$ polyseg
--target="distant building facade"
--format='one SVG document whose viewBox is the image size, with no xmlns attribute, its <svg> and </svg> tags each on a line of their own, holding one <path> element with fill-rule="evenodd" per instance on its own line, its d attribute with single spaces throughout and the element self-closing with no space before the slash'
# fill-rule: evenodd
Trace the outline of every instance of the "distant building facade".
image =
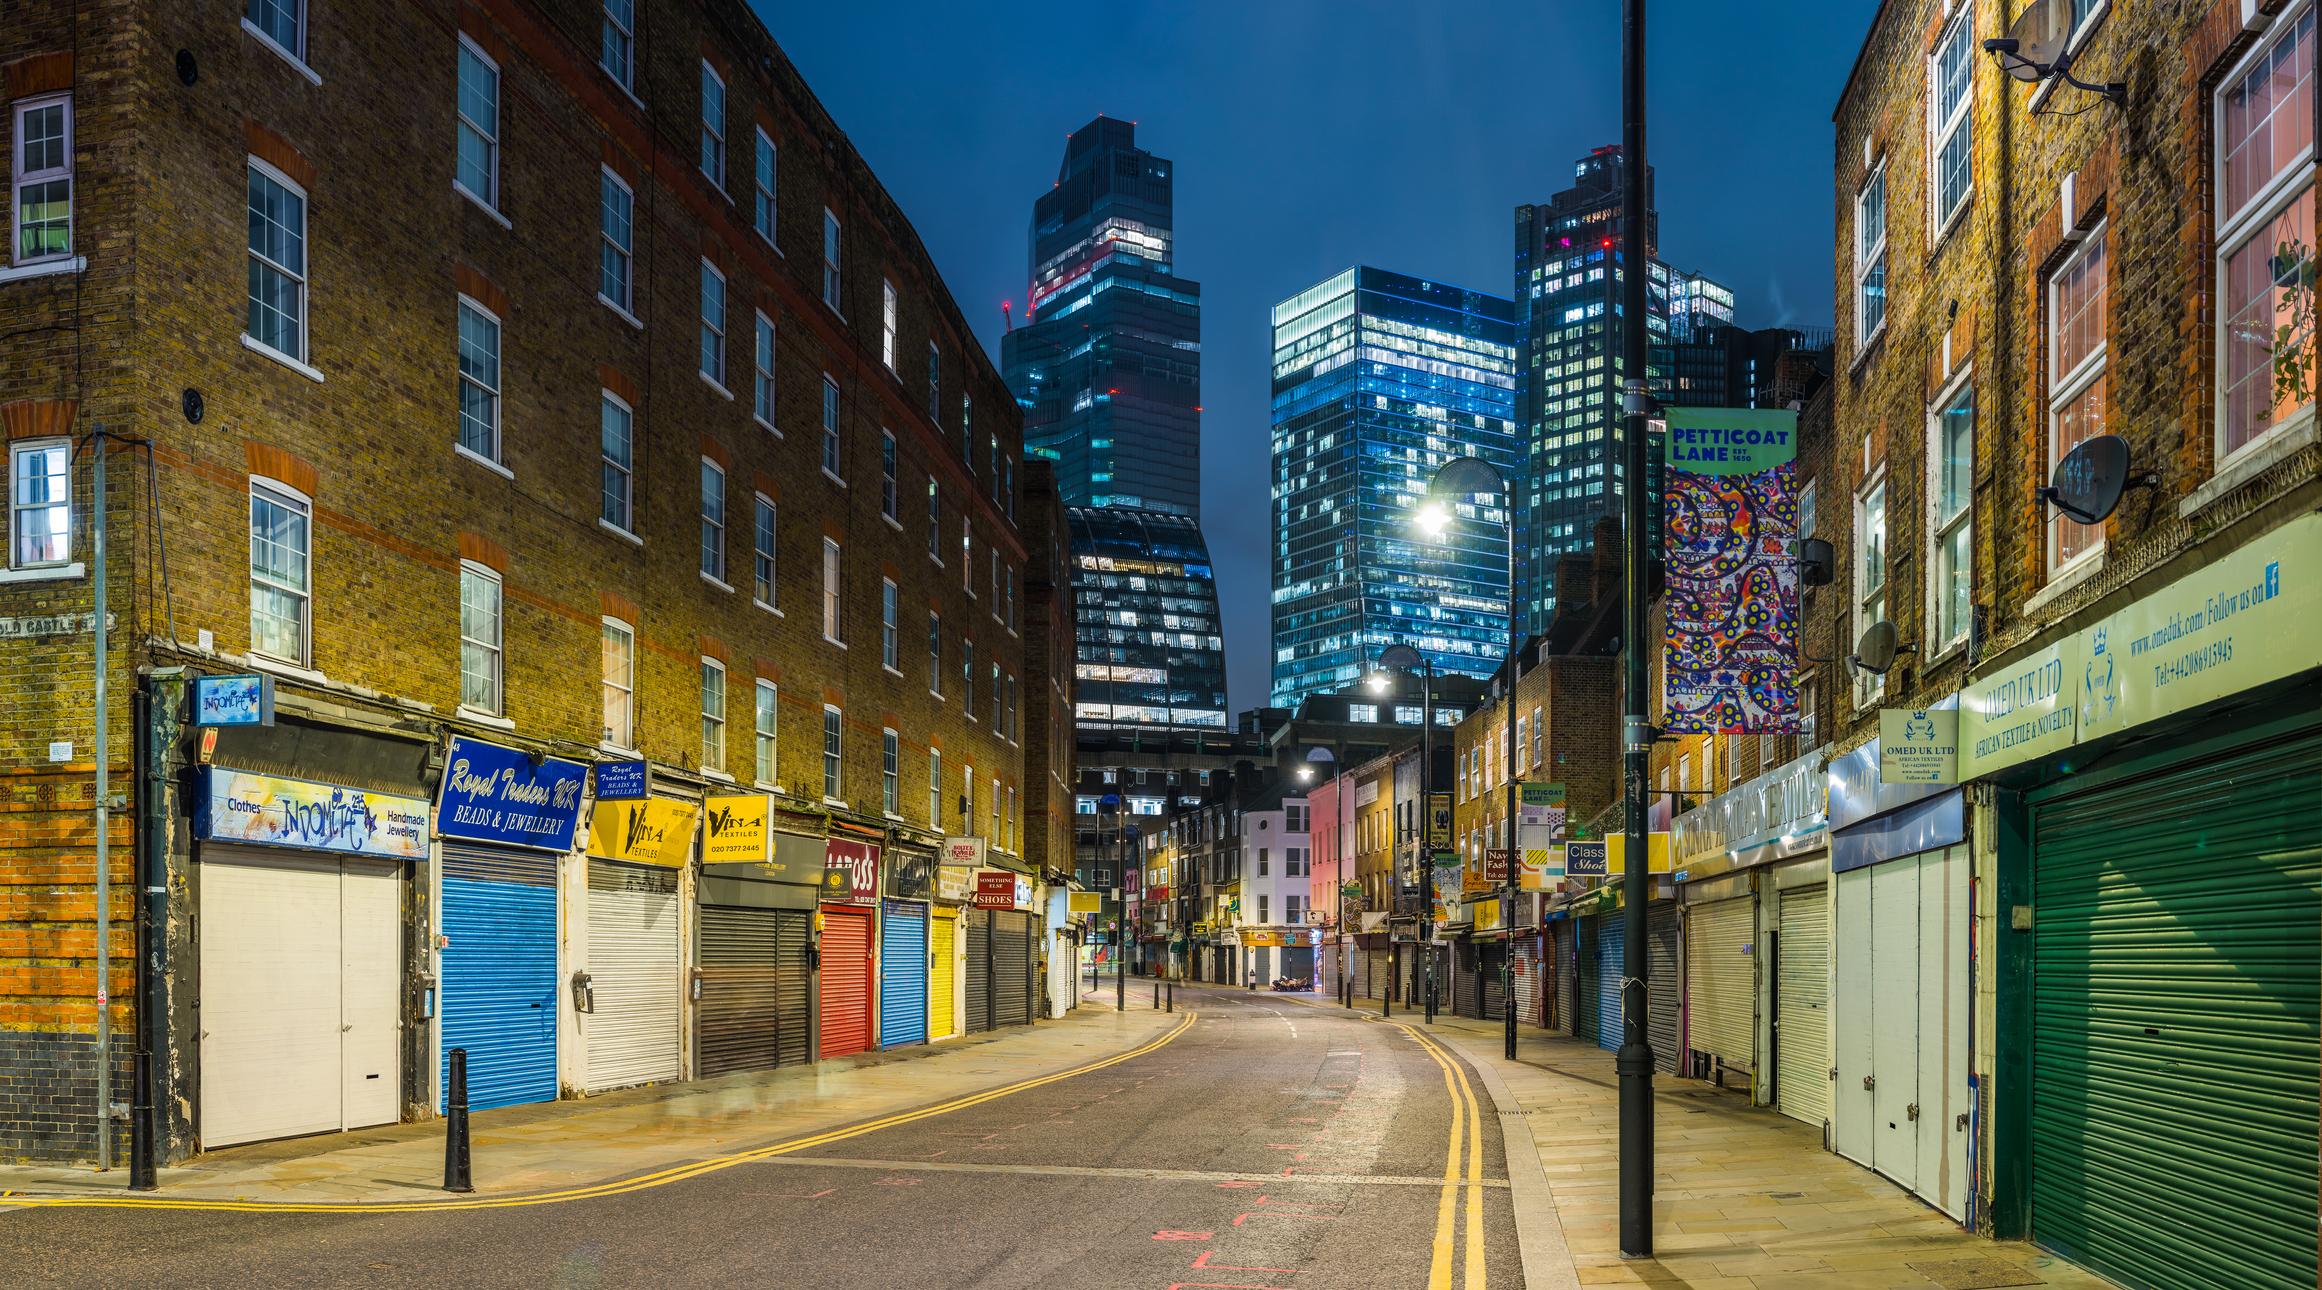
<svg viewBox="0 0 2322 1290">
<path fill-rule="evenodd" d="M 1162 727 L 1225 730 L 1227 723 L 1224 655 L 1215 575 L 1199 528 L 1191 517 L 1144 510 L 1073 506 L 1068 509 L 1075 615 L 1076 723 L 1083 728 Z"/>
</svg>

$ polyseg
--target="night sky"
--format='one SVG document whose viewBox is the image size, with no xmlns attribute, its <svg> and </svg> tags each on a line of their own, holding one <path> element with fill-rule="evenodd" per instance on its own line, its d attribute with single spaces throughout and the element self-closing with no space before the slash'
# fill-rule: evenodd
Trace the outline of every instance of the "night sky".
<svg viewBox="0 0 2322 1290">
<path fill-rule="evenodd" d="M 783 4 L 753 0 L 771 31 L 914 223 L 996 362 L 1003 299 L 1022 307 L 1031 201 L 1053 181 L 1067 134 L 1101 112 L 1138 122 L 1138 142 L 1176 164 L 1176 270 L 1204 288 L 1204 530 L 1219 569 L 1233 711 L 1264 703 L 1269 679 L 1269 308 L 1281 299 L 1359 261 L 1505 295 L 1512 289 L 1512 208 L 1568 187 L 1574 158 L 1619 136 L 1618 7 L 1614 0 L 1371 3 L 1363 0 L 1171 0 L 1147 4 L 955 3 Z M 1832 320 L 1832 111 L 1875 6 L 1867 0 L 1658 0 L 1649 7 L 1649 155 L 1657 173 L 1664 258 L 1732 285 L 1744 325 L 1828 326 Z"/>
</svg>

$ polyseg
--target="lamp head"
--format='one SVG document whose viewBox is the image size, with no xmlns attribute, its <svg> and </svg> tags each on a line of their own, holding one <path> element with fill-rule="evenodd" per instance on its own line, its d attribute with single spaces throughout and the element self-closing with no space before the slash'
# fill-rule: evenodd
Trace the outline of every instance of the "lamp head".
<svg viewBox="0 0 2322 1290">
<path fill-rule="evenodd" d="M 1446 533 L 1451 521 L 1451 515 L 1448 507 L 1439 502 L 1432 500 L 1420 508 L 1414 517 L 1414 523 L 1431 538 L 1439 539 Z"/>
</svg>

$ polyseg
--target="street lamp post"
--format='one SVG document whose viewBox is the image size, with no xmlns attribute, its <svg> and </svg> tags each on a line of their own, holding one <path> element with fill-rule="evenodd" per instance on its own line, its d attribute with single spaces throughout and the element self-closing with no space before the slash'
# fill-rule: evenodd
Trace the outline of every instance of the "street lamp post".
<svg viewBox="0 0 2322 1290">
<path fill-rule="evenodd" d="M 1421 756 L 1418 780 L 1421 890 L 1418 949 L 1425 965 L 1426 984 L 1422 1004 L 1424 1019 L 1430 1025 L 1434 1019 L 1433 902 L 1433 857 L 1430 836 L 1432 803 L 1430 793 L 1434 715 L 1432 703 L 1433 664 L 1427 656 L 1408 643 L 1396 643 L 1380 653 L 1379 668 L 1420 672 L 1423 690 Z"/>
<path fill-rule="evenodd" d="M 1514 915 L 1517 890 L 1517 860 L 1514 847 L 1517 806 L 1516 690 L 1520 640 L 1514 516 L 1517 500 L 1512 486 L 1500 470 L 1480 458 L 1466 455 L 1446 463 L 1437 470 L 1428 488 L 1431 507 L 1447 508 L 1453 499 L 1486 492 L 1498 493 L 1502 500 L 1501 520 L 1507 555 L 1507 663 L 1504 683 L 1506 759 L 1503 769 L 1504 787 L 1505 868 L 1502 901 L 1502 927 L 1505 934 Z M 1512 978 L 1512 954 L 1504 952 L 1501 970 L 1504 1007 L 1504 1057 L 1514 1061 L 1517 1047 L 1516 1002 Z"/>
</svg>

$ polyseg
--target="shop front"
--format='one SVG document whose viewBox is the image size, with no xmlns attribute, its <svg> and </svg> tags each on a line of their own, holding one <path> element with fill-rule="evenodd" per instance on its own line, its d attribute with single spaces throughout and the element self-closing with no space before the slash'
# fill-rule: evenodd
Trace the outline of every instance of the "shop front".
<svg viewBox="0 0 2322 1290">
<path fill-rule="evenodd" d="M 697 888 L 695 1046 L 697 1073 L 701 1078 L 808 1062 L 813 1058 L 811 926 L 826 852 L 819 820 L 783 814 L 767 794 L 713 796 L 705 800 L 701 877 Z"/>
<path fill-rule="evenodd" d="M 434 830 L 438 845 L 435 968 L 439 988 L 436 1103 L 440 1111 L 448 1097 L 448 1056 L 454 1048 L 466 1052 L 468 1106 L 476 1110 L 556 1100 L 559 1094 L 557 1041 L 560 1022 L 558 948 L 559 872 L 572 849 L 589 770 L 585 764 L 455 735 L 449 741 Z"/>
<path fill-rule="evenodd" d="M 684 952 L 687 919 L 681 898 L 694 856 L 700 805 L 694 801 L 659 795 L 638 799 L 598 800 L 591 811 L 585 875 L 585 929 L 579 953 L 584 965 L 574 979 L 583 1087 L 591 1093 L 679 1079 L 682 1071 L 685 1000 Z"/>
<path fill-rule="evenodd" d="M 968 1028 L 971 1033 L 1030 1023 L 1033 1016 L 1033 1001 L 1038 984 L 1033 974 L 1037 954 L 1038 916 L 1033 907 L 1033 889 L 1029 877 L 1010 869 L 988 868 L 976 872 L 968 929 Z"/>
<path fill-rule="evenodd" d="M 925 1043 L 929 1037 L 930 917 L 935 854 L 922 848 L 891 846 L 885 858 L 885 894 L 880 903 L 878 1012 L 880 1048 Z"/>
<path fill-rule="evenodd" d="M 425 798 L 221 765 L 201 767 L 194 811 L 199 949 L 199 1099 L 195 1128 L 203 1148 L 397 1122 L 405 1108 L 405 961 L 413 866 L 427 862 L 431 838 L 430 804 Z"/>
<path fill-rule="evenodd" d="M 1999 967 L 2003 982 L 1997 1021 L 1994 1229 L 2029 1239 L 2125 1284 L 2171 1287 L 2316 1285 L 2322 1045 L 2322 707 L 2322 516 L 2304 514 L 1970 685 L 1962 698 L 1961 777 L 1994 783 L 1999 804 Z"/>
<path fill-rule="evenodd" d="M 874 1046 L 874 1011 L 878 964 L 877 943 L 882 846 L 866 839 L 833 836 L 826 841 L 823 886 L 817 910 L 819 975 L 817 1056 L 827 1059 L 865 1052 Z"/>
<path fill-rule="evenodd" d="M 929 1040 L 937 1043 L 966 1033 L 967 954 L 969 913 L 977 873 L 985 854 L 982 838 L 945 838 L 936 871 L 934 898 L 930 913 L 928 998 Z"/>
</svg>

